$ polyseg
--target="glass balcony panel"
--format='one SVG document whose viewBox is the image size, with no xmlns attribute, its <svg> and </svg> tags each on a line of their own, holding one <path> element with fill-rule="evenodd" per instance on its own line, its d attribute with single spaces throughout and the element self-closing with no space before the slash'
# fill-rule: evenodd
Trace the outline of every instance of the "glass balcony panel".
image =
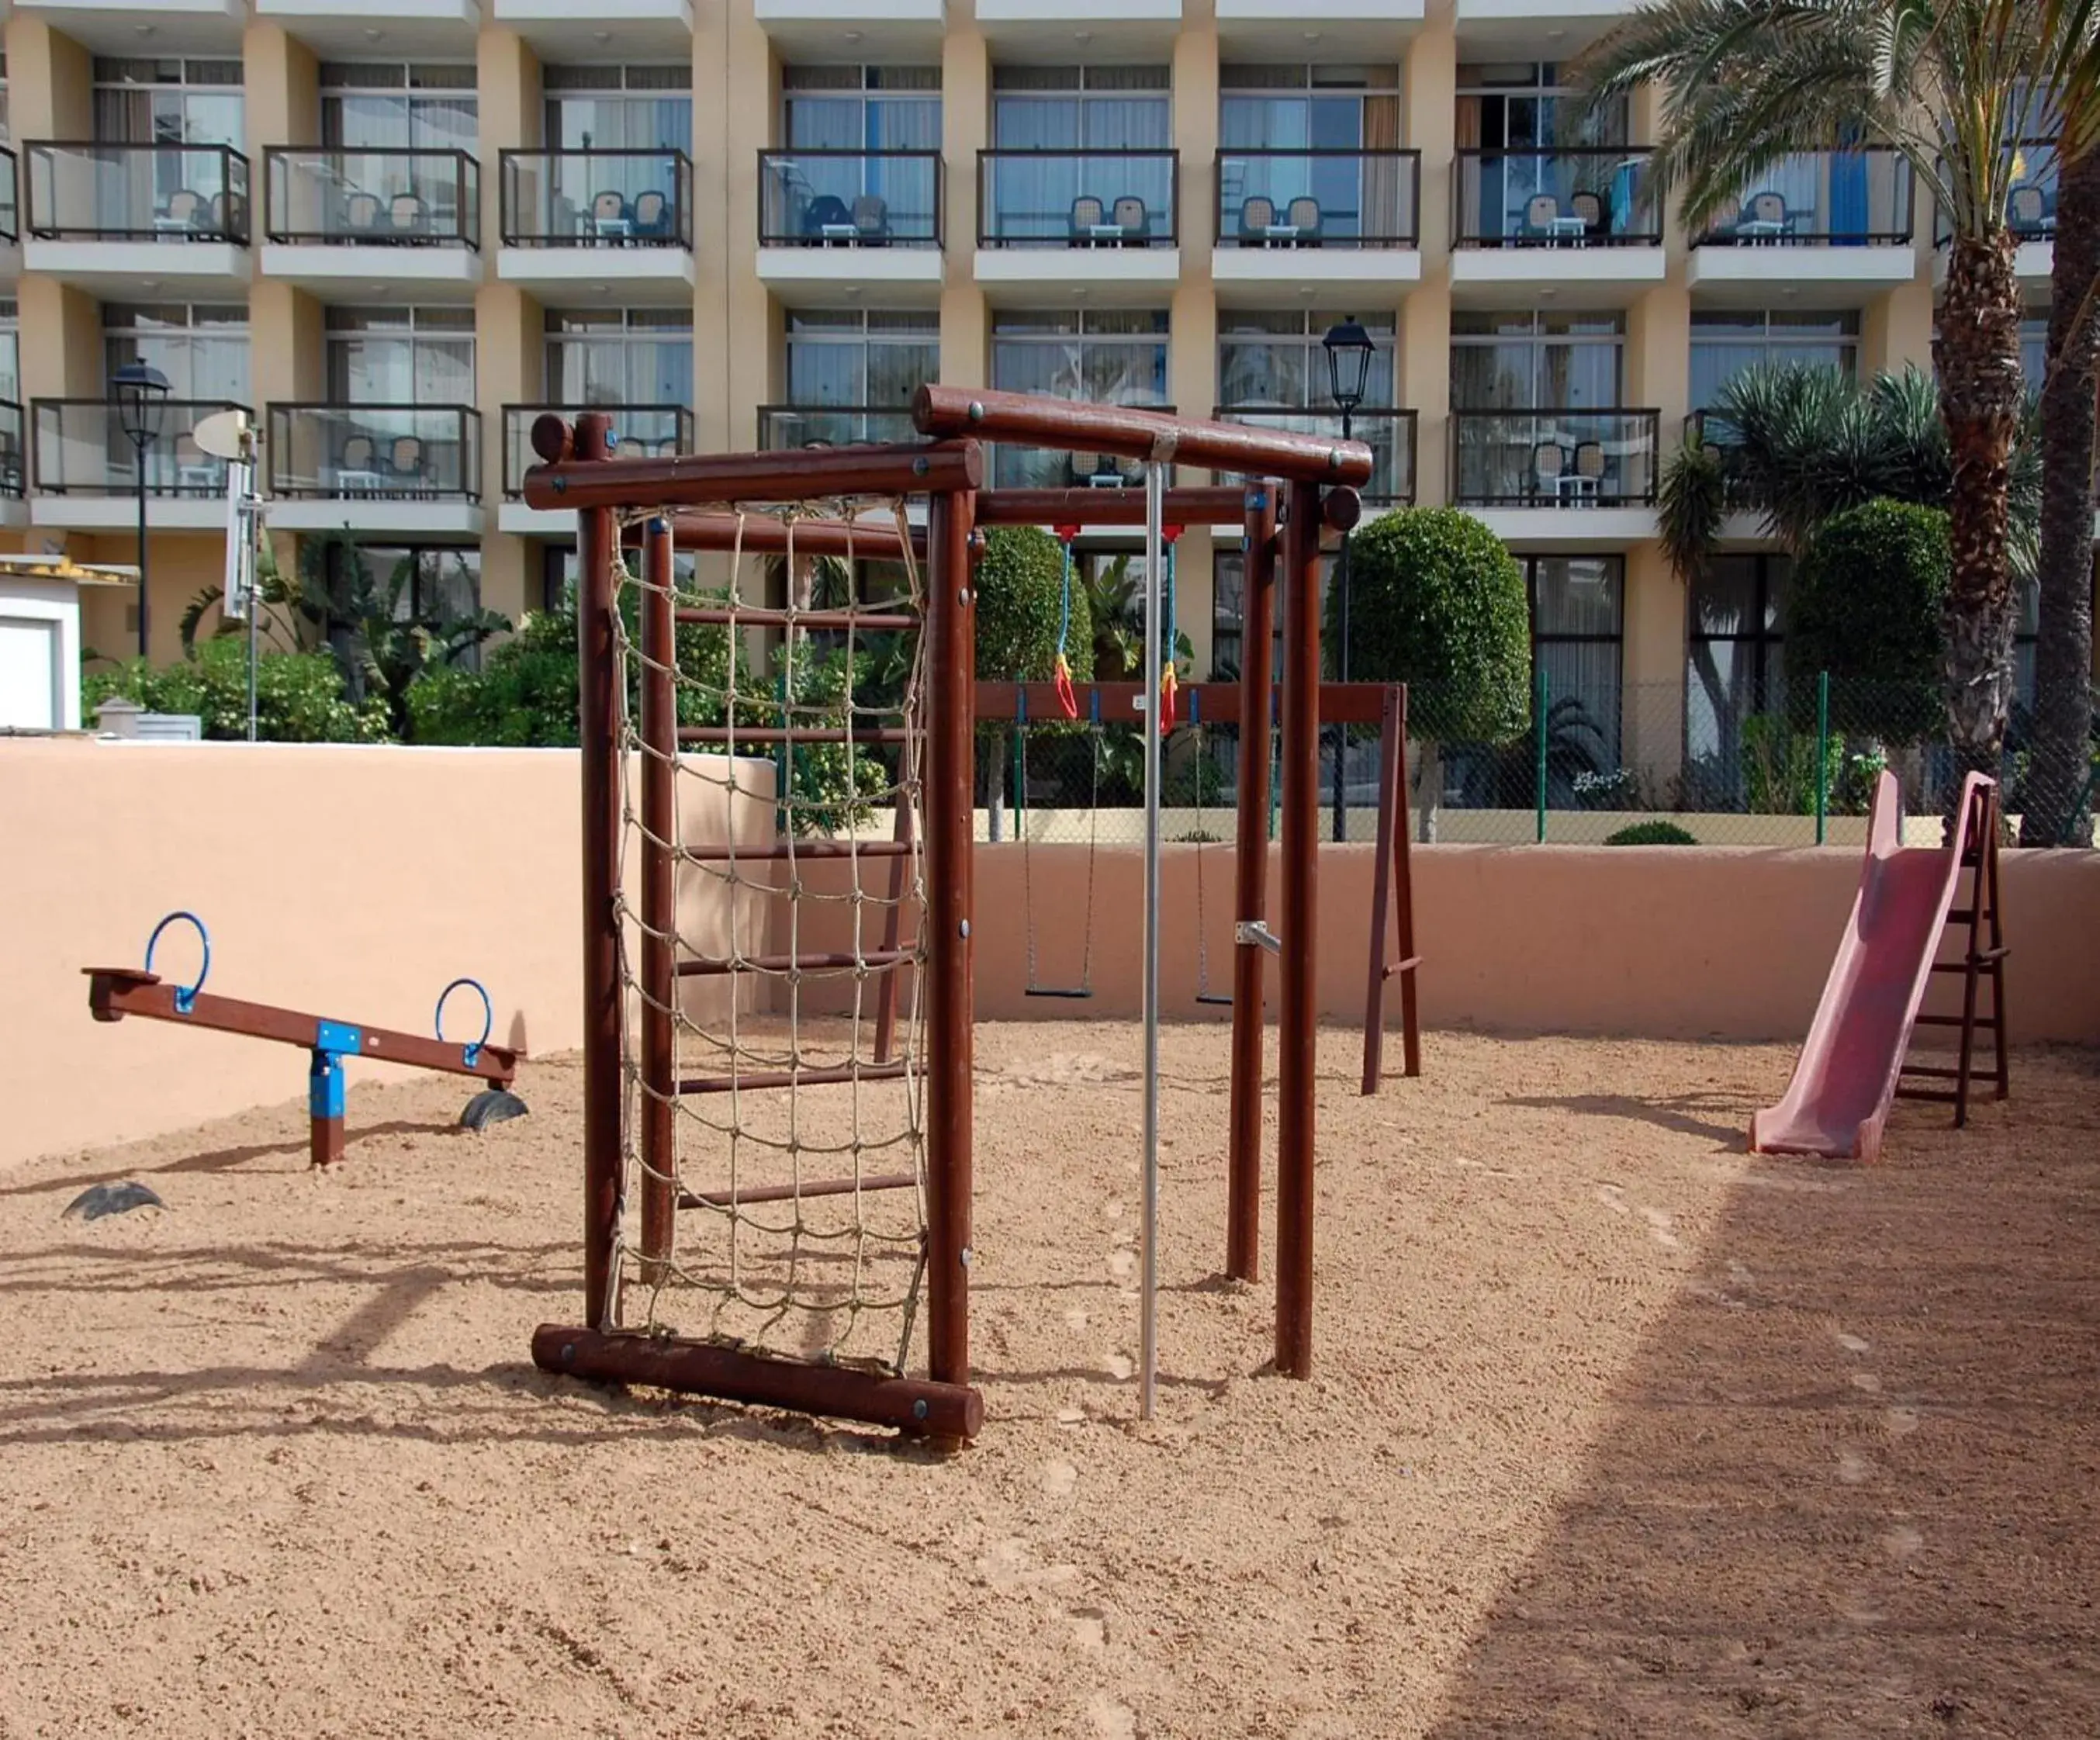
<svg viewBox="0 0 2100 1740">
<path fill-rule="evenodd" d="M 766 151 L 760 154 L 759 244 L 762 246 L 939 246 L 942 241 L 942 166 L 938 152 Z"/>
</svg>

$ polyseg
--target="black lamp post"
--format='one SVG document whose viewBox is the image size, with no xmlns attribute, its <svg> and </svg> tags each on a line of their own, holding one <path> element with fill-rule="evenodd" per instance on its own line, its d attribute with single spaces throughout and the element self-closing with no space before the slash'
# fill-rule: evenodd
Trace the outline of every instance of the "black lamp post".
<svg viewBox="0 0 2100 1740">
<path fill-rule="evenodd" d="M 1374 346 L 1370 333 L 1351 315 L 1329 329 L 1321 339 L 1328 362 L 1330 397 L 1340 414 L 1342 439 L 1351 439 L 1353 415 L 1363 400 Z M 1348 564 L 1349 533 L 1343 532 L 1336 579 L 1340 633 L 1337 673 L 1343 681 L 1350 678 L 1350 610 Z M 1332 786 L 1333 804 L 1333 837 L 1338 843 L 1347 839 L 1345 775 L 1347 726 L 1337 726 Z"/>
<path fill-rule="evenodd" d="M 121 428 L 135 448 L 138 513 L 138 652 L 142 659 L 148 653 L 148 455 L 161 430 L 170 384 L 164 374 L 147 364 L 134 362 L 118 368 L 110 377 L 110 393 Z"/>
</svg>

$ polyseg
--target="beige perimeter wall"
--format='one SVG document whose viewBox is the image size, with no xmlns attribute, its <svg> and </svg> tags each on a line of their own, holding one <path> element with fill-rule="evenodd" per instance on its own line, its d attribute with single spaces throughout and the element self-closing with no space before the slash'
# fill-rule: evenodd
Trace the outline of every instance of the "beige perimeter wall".
<svg viewBox="0 0 2100 1740">
<path fill-rule="evenodd" d="M 8 828 L 0 869 L 0 1161 L 151 1134 L 303 1093 L 305 1059 L 294 1049 L 135 1020 L 102 1027 L 89 1019 L 82 966 L 135 963 L 153 921 L 177 906 L 196 909 L 213 928 L 213 991 L 341 1018 L 426 1031 L 437 990 L 461 973 L 481 977 L 496 1000 L 496 1039 L 543 1054 L 576 1045 L 580 998 L 576 762 L 571 752 L 152 744 L 29 740 L 0 741 L 0 812 Z M 1431 1026 L 1731 1039 L 1798 1039 L 1805 1029 L 1857 881 L 1856 850 L 1434 846 L 1415 854 L 1423 1011 Z M 984 1019 L 1131 1017 L 1137 1012 L 1140 863 L 1135 850 L 1103 850 L 1096 866 L 1091 1002 L 1025 998 L 1027 894 L 1018 846 L 981 846 L 976 856 L 977 1009 Z M 2009 854 L 2005 864 L 2014 1037 L 2100 1043 L 2100 854 Z M 1322 850 L 1321 1006 L 1335 1019 L 1361 1018 L 1372 852 L 1356 845 Z M 1035 848 L 1031 892 L 1043 982 L 1071 983 L 1086 934 L 1084 847 Z M 1175 1016 L 1221 1019 L 1225 1011 L 1196 1006 L 1197 851 L 1179 846 L 1167 850 L 1163 979 Z M 1203 852 L 1202 909 L 1214 988 L 1229 981 L 1230 859 L 1215 846 Z M 685 837 L 720 840 L 732 819 L 719 787 L 682 781 Z M 765 764 L 743 762 L 735 826 L 750 841 L 771 825 Z M 731 915 L 698 893 L 682 902 L 682 925 L 699 947 L 724 944 Z M 805 908 L 805 947 L 833 946 L 820 928 L 845 909 L 819 902 Z M 171 943 L 170 969 L 193 960 L 187 940 Z M 718 982 L 686 987 L 690 997 L 721 995 Z"/>
</svg>

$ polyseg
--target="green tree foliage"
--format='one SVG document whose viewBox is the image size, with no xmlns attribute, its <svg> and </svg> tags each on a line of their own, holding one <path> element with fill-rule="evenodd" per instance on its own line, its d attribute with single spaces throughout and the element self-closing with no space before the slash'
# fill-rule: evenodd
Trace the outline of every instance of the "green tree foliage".
<svg viewBox="0 0 2100 1740">
<path fill-rule="evenodd" d="M 1942 620 L 1948 594 L 1951 564 L 1948 514 L 1938 509 L 1877 500 L 1829 517 L 1811 538 L 1793 576 L 1789 602 L 1788 650 L 1792 707 L 1799 724 L 1815 705 L 1815 673 L 1829 673 L 1832 731 L 1899 743 L 1913 741 L 1932 728 L 1939 717 L 1943 662 Z"/>
<path fill-rule="evenodd" d="M 112 696 L 121 696 L 153 712 L 198 715 L 207 740 L 245 740 L 248 722 L 247 662 L 245 643 L 228 636 L 209 641 L 191 657 L 161 668 L 135 659 L 112 669 L 87 672 L 82 677 L 83 709 L 91 715 L 94 707 Z M 360 706 L 347 700 L 341 671 L 333 659 L 323 653 L 273 651 L 261 654 L 257 665 L 258 737 L 264 740 L 289 742 L 375 742 L 386 740 L 389 723 L 384 707 L 375 700 Z"/>
<path fill-rule="evenodd" d="M 1397 508 L 1357 531 L 1350 546 L 1351 679 L 1407 682 L 1410 731 L 1419 738 L 1442 741 L 1504 742 L 1524 731 L 1529 715 L 1530 656 L 1528 608 L 1522 571 L 1502 541 L 1480 521 L 1454 508 Z M 1339 643 L 1339 588 L 1330 588 L 1324 637 L 1330 673 Z"/>
<path fill-rule="evenodd" d="M 977 568 L 976 675 L 981 679 L 1000 681 L 1048 681 L 1053 675 L 1064 592 L 1062 549 L 1056 537 L 1033 527 L 998 527 L 986 531 L 986 549 Z M 1070 590 L 1070 616 L 1065 635 L 1065 658 L 1076 682 L 1090 680 L 1095 673 L 1094 629 L 1088 588 L 1075 572 Z"/>
</svg>

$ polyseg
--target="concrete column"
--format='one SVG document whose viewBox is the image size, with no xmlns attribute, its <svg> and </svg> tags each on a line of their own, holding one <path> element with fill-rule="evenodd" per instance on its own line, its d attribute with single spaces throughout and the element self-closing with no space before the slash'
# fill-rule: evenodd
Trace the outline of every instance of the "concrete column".
<svg viewBox="0 0 2100 1740">
<path fill-rule="evenodd" d="M 1175 42 L 1171 66 L 1171 136 L 1179 155 L 1178 232 L 1180 276 L 1169 303 L 1168 396 L 1183 415 L 1210 417 L 1218 393 L 1218 318 L 1213 281 L 1220 77 L 1214 0 L 1186 0 L 1182 31 Z M 1214 588 L 1212 536 L 1208 527 L 1191 527 L 1180 540 L 1176 563 L 1177 627 L 1191 640 L 1195 678 L 1206 678 L 1211 669 Z M 1207 485 L 1212 474 L 1180 469 L 1175 482 Z"/>
<path fill-rule="evenodd" d="M 942 146 L 945 180 L 943 217 L 944 263 L 941 302 L 940 378 L 944 383 L 966 386 L 989 385 L 989 316 L 984 296 L 973 279 L 977 227 L 977 153 L 990 143 L 991 74 L 989 45 L 967 10 L 959 7 L 942 44 Z"/>
<path fill-rule="evenodd" d="M 16 11 L 6 24 L 5 38 L 9 71 L 10 134 L 15 140 L 46 139 L 79 140 L 92 138 L 92 55 L 84 46 L 54 29 L 46 20 Z"/>
<path fill-rule="evenodd" d="M 1870 380 L 1877 373 L 1900 373 L 1908 364 L 1929 373 L 1932 368 L 1932 336 L 1935 322 L 1934 298 L 1928 263 L 1923 281 L 1904 285 L 1873 300 L 1862 312 L 1860 378 Z"/>
<path fill-rule="evenodd" d="M 247 27 L 243 42 L 245 131 L 255 183 L 259 219 L 264 150 L 275 145 L 315 146 L 320 143 L 320 131 L 317 59 L 311 50 L 276 23 L 258 21 Z"/>
<path fill-rule="evenodd" d="M 757 261 L 760 190 L 756 169 L 757 148 L 772 138 L 780 106 L 780 70 L 772 41 L 755 18 L 752 0 L 729 0 L 726 61 L 729 81 L 721 113 L 723 131 L 717 144 L 720 179 L 727 191 L 717 258 L 725 275 L 722 289 L 730 340 L 725 347 L 717 391 L 727 393 L 727 446 L 735 450 L 757 447 L 757 406 L 766 398 L 776 368 L 775 311 L 770 294 L 758 278 Z"/>
<path fill-rule="evenodd" d="M 1417 409 L 1416 500 L 1427 506 L 1447 501 L 1451 320 L 1450 267 L 1457 54 L 1455 31 L 1449 9 L 1442 8 L 1411 40 L 1401 69 L 1403 140 L 1421 153 L 1419 228 L 1422 277 L 1401 307 L 1396 337 L 1396 366 L 1400 404 Z"/>
</svg>

